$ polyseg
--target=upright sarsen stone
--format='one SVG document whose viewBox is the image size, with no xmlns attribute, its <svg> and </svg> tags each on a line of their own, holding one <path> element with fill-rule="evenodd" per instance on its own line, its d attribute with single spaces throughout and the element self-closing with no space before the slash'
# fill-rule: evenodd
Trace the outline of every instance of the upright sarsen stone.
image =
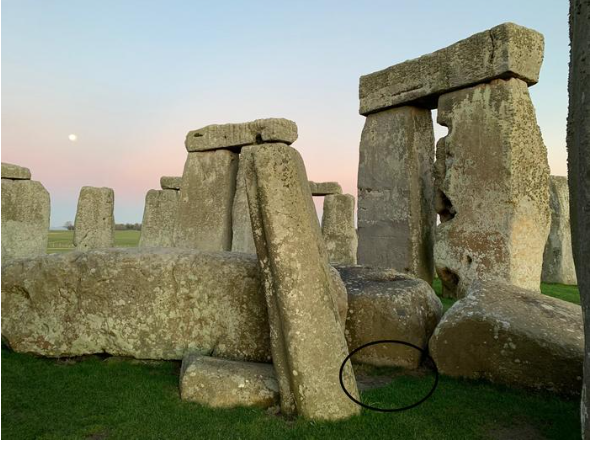
<svg viewBox="0 0 590 449">
<path fill-rule="evenodd" d="M 432 252 L 433 244 L 433 232 L 436 216 L 433 203 L 432 167 L 434 158 L 434 136 L 430 110 L 413 107 L 400 107 L 369 115 L 366 120 L 361 139 L 358 179 L 358 264 L 378 267 L 393 268 L 401 272 L 415 275 L 431 283 L 434 269 Z"/>
<path fill-rule="evenodd" d="M 236 185 L 236 190 L 234 198 L 232 214 L 232 251 L 245 253 L 256 254 L 256 249 L 252 232 L 252 226 L 248 206 L 248 202 L 246 188 L 244 164 L 240 161 L 238 169 Z"/>
<path fill-rule="evenodd" d="M 79 196 L 74 229 L 74 245 L 79 250 L 84 251 L 97 248 L 105 248 L 114 246 L 114 193 L 113 189 L 104 187 L 100 188 L 86 186 L 82 188 Z"/>
<path fill-rule="evenodd" d="M 165 190 L 149 190 L 146 195 L 144 212 L 139 243 L 140 247 L 174 247 L 174 231 L 178 208 L 180 194 L 179 190 L 167 189 Z"/>
<path fill-rule="evenodd" d="M 346 265 L 356 265 L 358 241 L 354 220 L 354 214 L 355 200 L 353 196 L 349 194 L 332 194 L 325 196 L 324 201 L 321 228 L 329 259 L 331 263 Z"/>
</svg>

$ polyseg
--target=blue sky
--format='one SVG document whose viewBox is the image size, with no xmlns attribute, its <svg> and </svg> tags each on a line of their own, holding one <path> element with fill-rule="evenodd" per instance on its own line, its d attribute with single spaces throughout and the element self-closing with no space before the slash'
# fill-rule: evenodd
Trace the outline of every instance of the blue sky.
<svg viewBox="0 0 590 449">
<path fill-rule="evenodd" d="M 143 1 L 3 0 L 2 5 L 2 160 L 27 166 L 52 194 L 52 226 L 74 219 L 77 196 L 82 185 L 107 186 L 115 188 L 117 222 L 141 222 L 146 190 L 158 187 L 160 175 L 181 175 L 186 153 L 183 143 L 187 131 L 210 124 L 246 121 L 266 117 L 286 117 L 298 122 L 300 136 L 294 146 L 303 154 L 310 180 L 338 180 L 347 192 L 356 194 L 358 146 L 364 120 L 358 113 L 358 76 L 435 50 L 508 20 L 537 30 L 545 35 L 546 53 L 539 84 L 530 89 L 554 174 L 566 175 L 565 128 L 567 112 L 568 4 L 566 0 L 538 1 L 314 1 L 285 2 L 255 1 Z M 76 143 L 67 139 L 71 133 L 78 135 Z"/>
</svg>

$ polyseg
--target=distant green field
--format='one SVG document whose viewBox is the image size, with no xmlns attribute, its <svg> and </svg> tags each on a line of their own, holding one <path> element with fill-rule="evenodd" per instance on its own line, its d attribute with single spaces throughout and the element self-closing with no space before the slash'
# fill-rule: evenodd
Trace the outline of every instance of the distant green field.
<svg viewBox="0 0 590 449">
<path fill-rule="evenodd" d="M 47 251 L 48 254 L 57 253 L 61 253 L 71 251 L 74 249 L 73 242 L 73 238 L 74 232 L 65 230 L 61 231 L 49 231 L 49 237 Z M 121 231 L 115 231 L 115 246 L 120 247 L 134 247 L 138 246 L 140 235 L 140 231 L 130 230 L 123 230 Z"/>
</svg>

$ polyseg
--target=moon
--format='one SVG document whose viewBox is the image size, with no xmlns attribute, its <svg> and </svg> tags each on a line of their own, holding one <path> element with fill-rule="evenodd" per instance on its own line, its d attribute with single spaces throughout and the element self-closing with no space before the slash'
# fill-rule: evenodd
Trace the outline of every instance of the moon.
<svg viewBox="0 0 590 449">
<path fill-rule="evenodd" d="M 69 134 L 68 137 L 69 140 L 73 142 L 77 141 L 77 135 L 73 134 Z"/>
</svg>

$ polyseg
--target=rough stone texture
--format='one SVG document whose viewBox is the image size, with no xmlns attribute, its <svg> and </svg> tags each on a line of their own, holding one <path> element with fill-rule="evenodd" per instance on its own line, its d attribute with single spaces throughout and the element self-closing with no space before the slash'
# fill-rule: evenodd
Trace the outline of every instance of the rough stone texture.
<svg viewBox="0 0 590 449">
<path fill-rule="evenodd" d="M 497 281 L 475 281 L 466 297 L 458 301 L 446 312 L 430 340 L 430 352 L 440 372 L 449 376 L 488 380 L 499 383 L 543 389 L 578 395 L 581 388 L 584 339 L 582 325 L 582 315 L 580 306 Z"/>
<path fill-rule="evenodd" d="M 339 183 L 335 182 L 321 182 L 317 183 L 309 180 L 309 184 L 312 196 L 323 196 L 337 194 L 342 194 L 342 188 Z"/>
<path fill-rule="evenodd" d="M 442 304 L 432 288 L 423 280 L 399 273 L 392 269 L 374 269 L 367 267 L 339 267 L 338 269 L 348 291 L 348 312 L 346 324 L 346 335 L 350 351 L 368 343 L 379 340 L 401 340 L 425 349 L 442 313 Z M 367 347 L 353 356 L 353 361 L 378 366 L 397 366 L 414 369 L 420 365 L 422 354 L 415 349 L 406 346 L 393 344 L 385 344 Z"/>
<path fill-rule="evenodd" d="M 160 179 L 160 184 L 162 189 L 168 190 L 180 190 L 182 183 L 182 177 L 168 176 L 162 176 Z"/>
<path fill-rule="evenodd" d="M 47 249 L 50 214 L 50 195 L 39 181 L 1 179 L 1 203 L 2 207 L 1 220 L 1 234 L 2 264 L 13 258 L 30 257 L 45 254 Z"/>
<path fill-rule="evenodd" d="M 361 137 L 358 182 L 358 231 L 359 239 L 358 258 L 359 264 L 379 267 L 394 268 L 403 273 L 413 274 L 431 283 L 434 271 L 433 252 L 435 218 L 433 195 L 432 166 L 434 159 L 434 134 L 430 110 L 413 107 L 400 107 L 368 116 Z"/>
<path fill-rule="evenodd" d="M 249 213 L 246 186 L 244 165 L 241 161 L 238 168 L 236 187 L 236 191 L 233 204 L 232 219 L 232 251 L 245 253 L 256 254 L 256 249 L 252 229 L 251 221 Z"/>
<path fill-rule="evenodd" d="M 535 84 L 538 80 L 544 52 L 544 40 L 541 34 L 533 30 L 510 23 L 504 23 L 493 28 L 476 34 L 438 51 L 390 67 L 361 77 L 359 90 L 360 104 L 360 114 L 367 115 L 389 108 L 412 103 L 431 108 L 436 108 L 436 97 L 444 93 L 457 90 L 494 79 L 515 77 L 523 80 L 530 85 Z"/>
<path fill-rule="evenodd" d="M 104 187 L 100 188 L 84 186 L 81 190 L 78 201 L 77 210 L 74 228 L 74 246 L 83 251 L 99 248 L 106 248 L 114 246 L 114 193 L 113 189 Z"/>
<path fill-rule="evenodd" d="M 273 360 L 281 392 L 281 408 L 286 415 L 296 411 L 306 419 L 325 420 L 343 419 L 360 413 L 360 408 L 345 395 L 341 388 L 338 375 L 341 364 L 348 352 L 342 323 L 337 311 L 334 278 L 329 269 L 327 254 L 313 203 L 303 160 L 297 151 L 283 144 L 268 144 L 243 149 L 242 155 L 245 165 L 248 200 L 258 259 L 268 307 Z M 358 393 L 352 365 L 348 363 L 344 368 L 343 381 L 348 391 L 358 398 Z"/>
<path fill-rule="evenodd" d="M 28 168 L 8 163 L 2 162 L 1 165 L 1 179 L 26 180 L 31 180 L 31 173 Z"/>
<path fill-rule="evenodd" d="M 355 265 L 357 261 L 357 254 L 358 240 L 354 221 L 355 199 L 351 194 L 336 194 L 326 196 L 324 200 L 321 228 L 330 263 L 349 265 Z"/>
<path fill-rule="evenodd" d="M 566 177 L 558 176 L 550 176 L 550 194 L 551 224 L 549 236 L 544 250 L 542 276 L 542 282 L 551 283 L 557 283 L 571 285 L 577 284 L 572 248 L 569 207 L 569 199 L 568 182 Z"/>
<path fill-rule="evenodd" d="M 2 266 L 2 334 L 15 351 L 53 357 L 74 356 L 104 352 L 119 356 L 130 356 L 143 359 L 181 359 L 189 351 L 238 360 L 270 361 L 268 316 L 255 257 L 233 253 L 208 253 L 190 249 L 168 248 L 123 249 L 112 248 L 85 252 L 73 252 L 12 261 Z"/>
<path fill-rule="evenodd" d="M 572 236 L 577 277 L 585 323 L 585 337 L 584 384 L 581 403 L 582 431 L 583 438 L 590 439 L 590 0 L 570 0 L 570 36 L 571 44 L 569 78 L 569 108 L 567 134 L 568 162 L 568 171 Z"/>
<path fill-rule="evenodd" d="M 182 400 L 192 401 L 208 406 L 218 408 L 245 407 L 258 407 L 267 408 L 277 405 L 279 401 L 279 389 L 272 364 L 233 361 L 193 354 L 184 356 L 180 377 L 180 394 Z"/>
<path fill-rule="evenodd" d="M 436 208 L 441 220 L 437 230 L 434 254 L 437 272 L 448 296 L 463 296 L 475 278 L 486 278 L 499 280 L 535 291 L 539 290 L 544 247 L 548 237 L 550 221 L 547 153 L 536 121 L 534 109 L 525 82 L 514 78 L 509 80 L 498 80 L 441 96 L 439 102 L 438 121 L 452 131 L 438 142 L 435 168 Z"/>
<path fill-rule="evenodd" d="M 238 155 L 228 150 L 217 150 L 215 151 L 189 153 L 184 168 L 174 240 L 177 247 L 193 248 L 208 251 L 230 251 L 232 236 L 232 209 L 235 192 L 236 176 L 238 165 Z"/>
<path fill-rule="evenodd" d="M 296 124 L 292 121 L 286 119 L 275 118 L 261 119 L 250 122 L 233 124 L 215 125 L 210 125 L 203 128 L 188 132 L 185 142 L 186 149 L 190 152 L 199 151 L 205 151 L 217 149 L 234 149 L 238 152 L 241 147 L 248 145 L 265 142 L 283 142 L 289 144 L 293 143 L 298 137 Z"/>
<path fill-rule="evenodd" d="M 169 189 L 171 190 L 149 190 L 146 195 L 144 212 L 143 216 L 141 233 L 139 243 L 140 247 L 174 247 L 174 232 L 180 195 L 180 191 Z"/>
</svg>

